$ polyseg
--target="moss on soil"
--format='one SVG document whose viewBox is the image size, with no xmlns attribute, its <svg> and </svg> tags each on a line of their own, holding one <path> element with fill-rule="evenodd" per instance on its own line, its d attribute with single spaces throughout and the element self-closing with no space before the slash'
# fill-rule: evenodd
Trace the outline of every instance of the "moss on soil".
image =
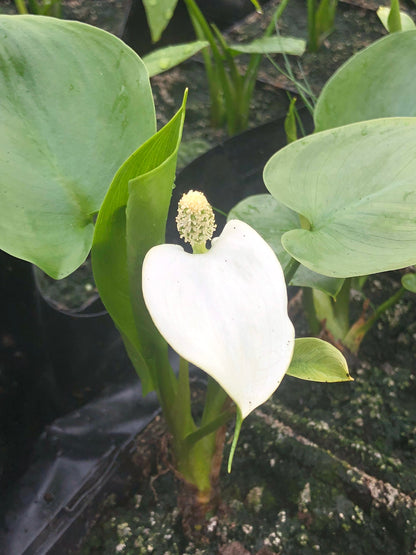
<svg viewBox="0 0 416 555">
<path fill-rule="evenodd" d="M 153 466 L 151 481 L 140 483 L 133 498 L 114 501 L 92 533 L 89 543 L 81 551 L 82 555 L 121 553 L 132 555 L 141 553 L 166 554 L 219 554 L 275 553 L 299 555 L 318 553 L 345 555 L 386 554 L 408 555 L 416 553 L 416 464 L 414 455 L 416 439 L 416 374 L 415 370 L 416 336 L 416 297 L 408 293 L 401 302 L 384 316 L 365 340 L 360 358 L 352 367 L 353 383 L 329 384 L 313 384 L 287 377 L 271 400 L 246 419 L 230 476 L 223 468 L 222 491 L 223 505 L 217 514 L 209 516 L 204 543 L 187 542 L 181 533 L 180 518 L 176 506 L 174 477 L 162 466 Z M 400 276 L 396 271 L 369 279 L 365 292 L 372 301 L 394 289 Z"/>
</svg>

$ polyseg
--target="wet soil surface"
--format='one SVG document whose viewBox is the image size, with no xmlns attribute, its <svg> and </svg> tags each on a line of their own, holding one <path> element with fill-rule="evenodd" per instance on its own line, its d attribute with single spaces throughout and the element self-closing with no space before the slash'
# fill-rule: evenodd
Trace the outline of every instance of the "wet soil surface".
<svg viewBox="0 0 416 555">
<path fill-rule="evenodd" d="M 155 421 L 138 441 L 140 446 L 135 458 L 139 479 L 133 496 L 120 500 L 110 497 L 102 519 L 81 551 L 82 555 L 121 553 L 130 554 L 260 554 L 346 554 L 391 553 L 407 555 L 416 553 L 416 411 L 414 400 L 416 393 L 416 320 L 416 296 L 408 294 L 382 318 L 365 339 L 359 357 L 351 363 L 352 383 L 330 384 L 313 384 L 287 377 L 271 400 L 250 415 L 244 423 L 231 474 L 227 474 L 224 464 L 222 479 L 222 505 L 216 513 L 209 515 L 202 541 L 188 541 L 183 537 L 175 496 L 177 484 L 167 465 L 163 443 L 163 420 Z M 397 288 L 400 276 L 397 272 L 372 277 L 363 294 L 377 304 Z M 353 302 L 355 311 L 360 310 L 364 298 L 356 297 Z M 304 324 L 300 318 L 296 335 L 302 334 Z M 142 458 L 146 450 L 150 458 Z"/>
</svg>

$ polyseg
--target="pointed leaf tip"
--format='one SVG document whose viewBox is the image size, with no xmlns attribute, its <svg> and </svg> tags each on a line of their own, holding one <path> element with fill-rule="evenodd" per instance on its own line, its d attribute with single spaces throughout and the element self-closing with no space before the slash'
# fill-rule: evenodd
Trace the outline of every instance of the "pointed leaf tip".
<svg viewBox="0 0 416 555">
<path fill-rule="evenodd" d="M 299 338 L 295 340 L 295 346 L 292 360 L 287 372 L 290 376 L 305 380 L 330 383 L 346 381 L 354 381 L 349 373 L 348 366 L 345 358 L 341 352 L 333 345 L 320 339 L 308 337 L 310 338 Z"/>
<path fill-rule="evenodd" d="M 229 456 L 227 467 L 227 472 L 231 474 L 232 464 L 239 437 L 241 429 L 243 418 L 240 410 L 237 409 L 236 416 L 236 420 L 233 439 L 230 451 Z"/>
</svg>

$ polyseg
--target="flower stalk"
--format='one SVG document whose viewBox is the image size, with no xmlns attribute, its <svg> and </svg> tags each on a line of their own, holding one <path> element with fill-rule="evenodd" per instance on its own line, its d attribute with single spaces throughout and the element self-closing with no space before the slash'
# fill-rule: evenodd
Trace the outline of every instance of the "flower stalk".
<svg viewBox="0 0 416 555">
<path fill-rule="evenodd" d="M 243 222 L 235 220 L 228 222 L 219 237 L 211 240 L 216 227 L 212 208 L 203 194 L 197 191 L 190 191 L 180 199 L 176 221 L 180 237 L 192 246 L 193 255 L 176 245 L 159 245 L 148 251 L 143 264 L 143 296 L 152 319 L 161 334 L 181 357 L 176 397 L 173 408 L 167 416 L 177 470 L 186 486 L 188 505 L 193 507 L 192 514 L 202 515 L 215 501 L 225 438 L 225 424 L 233 415 L 237 415 L 236 432 L 231 452 L 234 453 L 242 420 L 259 405 L 266 401 L 279 385 L 290 363 L 294 346 L 294 328 L 288 317 L 286 285 L 282 269 L 272 249 L 253 229 Z M 209 377 L 203 413 L 198 427 L 192 417 L 188 361 L 203 369 Z M 192 515 L 185 511 L 190 520 Z"/>
</svg>

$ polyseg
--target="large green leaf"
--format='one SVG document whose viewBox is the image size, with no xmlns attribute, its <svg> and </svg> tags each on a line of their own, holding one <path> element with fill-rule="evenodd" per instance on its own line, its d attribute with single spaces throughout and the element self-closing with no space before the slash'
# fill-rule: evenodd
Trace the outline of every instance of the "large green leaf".
<svg viewBox="0 0 416 555">
<path fill-rule="evenodd" d="M 352 379 L 349 373 L 347 363 L 344 357 L 340 351 L 332 345 L 317 338 L 300 338 L 295 340 L 295 347 L 291 363 L 287 372 L 288 375 L 304 380 L 322 382 L 332 382 L 351 381 Z"/>
<path fill-rule="evenodd" d="M 167 345 L 158 333 L 145 307 L 141 290 L 141 269 L 144 256 L 151 247 L 164 242 L 167 217 L 175 175 L 177 153 L 181 137 L 185 110 L 185 99 L 183 105 L 170 122 L 129 157 L 116 174 L 101 208 L 97 220 L 92 251 L 92 261 L 95 280 L 102 300 L 123 337 L 129 355 L 141 379 L 144 392 L 152 390 L 155 386 L 154 370 L 167 356 Z"/>
<path fill-rule="evenodd" d="M 286 53 L 288 54 L 301 56 L 304 52 L 306 47 L 306 43 L 303 39 L 299 39 L 291 37 L 285 37 L 275 35 L 275 36 L 269 36 L 256 39 L 249 43 L 241 44 L 230 44 L 229 49 L 237 54 L 243 53 L 250 54 Z"/>
<path fill-rule="evenodd" d="M 304 217 L 310 224 L 310 229 L 295 229 L 282 234 L 282 246 L 295 258 L 310 269 L 325 275 L 337 277 L 358 276 L 405 267 L 416 262 L 416 118 L 387 118 L 358 123 L 318 133 L 292 143 L 275 154 L 267 163 L 264 172 L 266 186 L 275 198 Z"/>
<path fill-rule="evenodd" d="M 157 42 L 160 38 L 162 34 L 172 17 L 178 0 L 143 0 L 143 4 L 145 9 L 148 23 L 151 33 L 152 41 Z"/>
<path fill-rule="evenodd" d="M 39 16 L 0 16 L 0 248 L 17 257 L 33 262 L 54 278 L 62 278 L 77 268 L 87 256 L 91 246 L 94 226 L 93 217 L 98 210 L 115 173 L 124 160 L 155 131 L 154 106 L 146 68 L 138 56 L 121 41 L 109 33 L 84 24 Z"/>
<path fill-rule="evenodd" d="M 392 34 L 377 41 L 351 58 L 332 76 L 323 89 L 316 105 L 314 116 L 316 130 L 319 131 L 355 122 L 384 117 L 407 116 L 416 116 L 416 73 L 415 69 L 416 49 L 416 30 Z"/>
<path fill-rule="evenodd" d="M 143 57 L 143 61 L 147 67 L 150 78 L 172 68 L 186 60 L 198 52 L 209 44 L 207 41 L 195 41 L 193 42 L 171 46 L 170 46 L 156 50 Z"/>
<path fill-rule="evenodd" d="M 228 219 L 238 219 L 244 221 L 256 230 L 268 243 L 272 248 L 277 256 L 284 271 L 292 257 L 284 249 L 281 242 L 282 235 L 290 230 L 300 228 L 300 220 L 298 214 L 268 194 L 248 196 L 231 209 L 228 215 Z M 336 297 L 342 285 L 343 280 L 320 275 L 310 270 L 301 264 L 292 279 L 289 285 L 312 287 L 320 290 L 331 296 Z"/>
</svg>

